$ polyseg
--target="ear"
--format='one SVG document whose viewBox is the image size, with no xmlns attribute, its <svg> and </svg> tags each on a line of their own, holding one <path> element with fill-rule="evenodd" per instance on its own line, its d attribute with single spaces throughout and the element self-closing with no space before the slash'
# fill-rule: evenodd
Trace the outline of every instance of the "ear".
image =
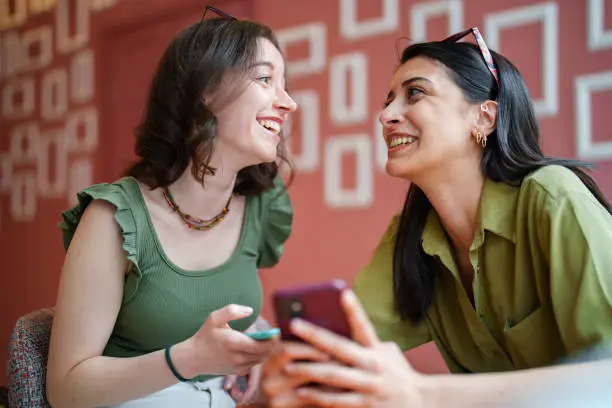
<svg viewBox="0 0 612 408">
<path fill-rule="evenodd" d="M 498 105 L 496 101 L 487 100 L 489 101 L 484 102 L 479 105 L 479 112 L 477 122 L 477 128 L 481 130 L 484 134 L 484 135 L 488 136 L 495 130 L 496 126 L 498 109 Z"/>
<path fill-rule="evenodd" d="M 213 109 L 218 109 L 218 106 L 214 104 L 217 102 L 216 95 L 215 95 L 211 93 L 205 93 L 201 98 L 201 102 L 206 109 L 211 112 L 213 112 Z"/>
</svg>

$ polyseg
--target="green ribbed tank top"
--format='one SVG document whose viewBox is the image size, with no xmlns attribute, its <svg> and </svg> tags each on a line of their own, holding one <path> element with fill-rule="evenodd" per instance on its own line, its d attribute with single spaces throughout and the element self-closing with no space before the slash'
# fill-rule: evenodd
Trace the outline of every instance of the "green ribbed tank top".
<svg viewBox="0 0 612 408">
<path fill-rule="evenodd" d="M 292 211 L 290 199 L 279 177 L 275 182 L 275 187 L 258 196 L 247 196 L 241 236 L 232 256 L 218 267 L 200 271 L 188 271 L 181 268 L 168 259 L 157 237 L 137 181 L 129 176 L 112 183 L 102 183 L 91 186 L 77 194 L 78 204 L 63 213 L 63 221 L 60 225 L 63 235 L 64 246 L 67 250 L 84 211 L 93 200 L 104 200 L 116 206 L 115 219 L 119 226 L 123 237 L 123 248 L 130 263 L 130 270 L 125 279 L 123 299 L 112 333 L 102 355 L 116 357 L 133 357 L 149 353 L 189 338 L 200 328 L 211 312 L 232 303 L 250 306 L 255 311 L 251 317 L 229 323 L 234 329 L 244 331 L 253 323 L 260 312 L 262 304 L 262 288 L 258 273 L 259 267 L 271 267 L 277 263 L 282 253 L 284 244 L 291 231 L 292 221 Z M 212 376 L 199 376 L 197 380 L 204 380 Z"/>
</svg>

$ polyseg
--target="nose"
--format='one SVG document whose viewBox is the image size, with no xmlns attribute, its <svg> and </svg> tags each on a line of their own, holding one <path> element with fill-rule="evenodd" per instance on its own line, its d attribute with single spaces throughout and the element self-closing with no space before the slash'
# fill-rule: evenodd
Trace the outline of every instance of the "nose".
<svg viewBox="0 0 612 408">
<path fill-rule="evenodd" d="M 380 113 L 379 118 L 380 123 L 384 126 L 389 126 L 399 124 L 405 120 L 403 113 L 394 105 L 396 104 L 391 103 Z"/>
<path fill-rule="evenodd" d="M 275 107 L 280 110 L 290 113 L 294 112 L 297 108 L 297 104 L 291 97 L 287 91 L 282 88 L 279 92 L 275 101 Z"/>
</svg>

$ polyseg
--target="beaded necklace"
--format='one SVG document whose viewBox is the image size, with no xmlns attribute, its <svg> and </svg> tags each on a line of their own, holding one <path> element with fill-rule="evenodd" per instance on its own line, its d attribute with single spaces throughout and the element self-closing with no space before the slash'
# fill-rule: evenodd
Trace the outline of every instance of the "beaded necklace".
<svg viewBox="0 0 612 408">
<path fill-rule="evenodd" d="M 219 214 L 212 218 L 207 220 L 205 220 L 194 217 L 182 212 L 167 187 L 163 188 L 163 195 L 171 209 L 179 215 L 184 222 L 190 229 L 201 230 L 207 230 L 212 228 L 221 222 L 230 211 L 229 207 L 232 200 L 233 194 L 231 194 L 226 204 Z"/>
</svg>

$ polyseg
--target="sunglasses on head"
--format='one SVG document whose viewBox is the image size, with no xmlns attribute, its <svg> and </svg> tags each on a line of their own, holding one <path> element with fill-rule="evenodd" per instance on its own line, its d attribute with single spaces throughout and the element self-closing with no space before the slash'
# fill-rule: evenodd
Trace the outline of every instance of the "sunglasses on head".
<svg viewBox="0 0 612 408">
<path fill-rule="evenodd" d="M 223 18 L 221 19 L 226 19 L 234 21 L 238 20 L 237 19 L 236 17 L 217 8 L 213 6 L 206 6 L 202 16 L 201 21 L 204 21 L 206 18 L 206 16 L 209 11 L 216 14 L 217 16 Z"/>
<path fill-rule="evenodd" d="M 220 20 L 237 21 L 238 19 L 234 16 L 219 9 L 213 6 L 206 6 L 202 15 L 200 22 L 196 25 L 192 33 L 190 41 L 191 41 L 193 47 L 197 46 L 195 39 L 197 38 L 199 30 L 204 22 L 209 18 L 215 18 Z M 210 17 L 212 13 L 217 17 Z"/>
<path fill-rule="evenodd" d="M 460 40 L 469 34 L 473 34 L 476 40 L 478 47 L 483 58 L 488 68 L 495 80 L 499 86 L 499 80 L 498 71 L 490 52 L 478 28 L 477 27 L 473 27 L 452 35 L 441 41 L 444 42 L 456 42 Z"/>
</svg>

